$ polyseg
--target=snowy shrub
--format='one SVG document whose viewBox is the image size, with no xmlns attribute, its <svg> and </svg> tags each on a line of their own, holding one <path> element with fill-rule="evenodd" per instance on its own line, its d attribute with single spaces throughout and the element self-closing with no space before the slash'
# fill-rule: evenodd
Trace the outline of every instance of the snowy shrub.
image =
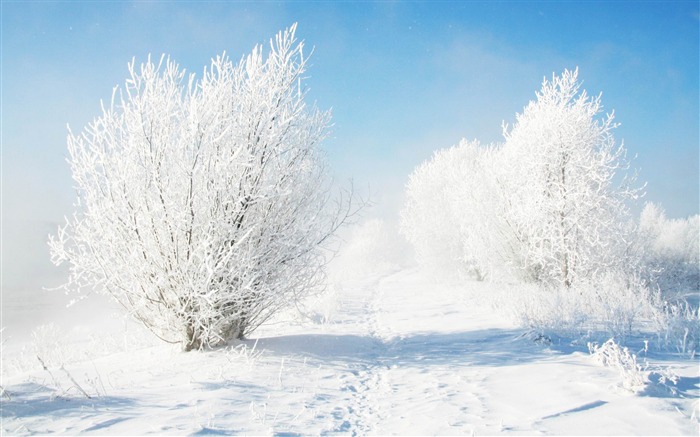
<svg viewBox="0 0 700 437">
<path fill-rule="evenodd" d="M 115 94 L 109 107 L 79 135 L 68 134 L 69 159 L 78 194 L 78 212 L 49 240 L 54 263 L 70 263 L 69 289 L 93 287 L 110 294 L 136 318 L 166 342 L 180 343 L 187 350 L 222 344 L 231 339 L 243 338 L 283 307 L 292 304 L 321 281 L 324 258 L 319 248 L 343 221 L 350 202 L 333 200 L 319 144 L 325 137 L 331 114 L 306 106 L 302 84 L 308 60 L 295 37 L 295 25 L 276 36 L 266 57 L 260 45 L 236 65 L 225 56 L 216 57 L 198 82 L 168 59 L 129 66 L 130 76 L 121 92 Z"/>
<path fill-rule="evenodd" d="M 695 215 L 685 219 L 668 219 L 663 209 L 652 203 L 647 203 L 640 216 L 638 232 L 638 249 L 641 253 L 651 281 L 657 284 L 666 295 L 673 293 L 696 292 L 700 290 L 700 215 Z"/>
<path fill-rule="evenodd" d="M 440 276 L 448 276 L 454 279 L 465 278 L 481 280 L 491 276 L 493 265 L 492 260 L 497 254 L 497 245 L 492 244 L 492 217 L 495 211 L 492 202 L 494 198 L 490 191 L 491 157 L 495 148 L 482 146 L 477 142 L 469 142 L 462 140 L 459 145 L 443 150 L 436 151 L 431 159 L 417 167 L 410 176 L 406 188 L 406 201 L 401 214 L 400 231 L 413 246 L 419 263 Z"/>
<path fill-rule="evenodd" d="M 586 323 L 590 320 L 590 314 L 586 306 L 581 304 L 581 300 L 565 289 L 545 289 L 535 284 L 523 284 L 514 288 L 510 294 L 510 300 L 505 303 L 510 309 L 509 311 L 520 325 L 539 333 L 546 335 L 554 333 L 578 335 L 585 330 Z"/>
<path fill-rule="evenodd" d="M 590 291 L 584 292 L 593 302 L 594 309 L 593 313 L 601 323 L 603 331 L 623 341 L 630 335 L 644 328 L 643 324 L 654 315 L 654 304 L 658 301 L 653 294 L 643 283 L 639 278 L 626 274 L 618 274 L 608 273 L 595 283 L 589 281 L 583 285 Z"/>
<path fill-rule="evenodd" d="M 700 350 L 700 313 L 698 295 L 700 288 L 700 215 L 695 215 L 685 219 L 668 219 L 663 209 L 655 204 L 647 202 L 640 216 L 637 238 L 637 249 L 640 254 L 644 274 L 651 287 L 657 287 L 660 293 L 656 307 L 655 323 L 660 346 L 693 356 Z"/>
<path fill-rule="evenodd" d="M 579 281 L 570 287 L 543 287 L 537 284 L 511 285 L 506 297 L 500 297 L 499 302 L 500 307 L 507 310 L 520 325 L 544 335 L 564 335 L 575 338 L 581 337 L 598 339 L 612 336 L 623 342 L 632 335 L 649 332 L 649 320 L 662 320 L 659 316 L 660 299 L 658 295 L 647 288 L 642 280 L 626 274 L 610 273 L 594 279 Z"/>
<path fill-rule="evenodd" d="M 589 350 L 591 354 L 601 365 L 614 368 L 619 371 L 621 378 L 621 388 L 634 393 L 638 393 L 644 390 L 648 382 L 647 373 L 643 367 L 637 361 L 637 357 L 633 354 L 625 347 L 620 346 L 611 338 L 600 346 L 594 343 L 589 343 Z"/>
<path fill-rule="evenodd" d="M 69 358 L 68 356 L 71 352 L 66 343 L 66 333 L 53 323 L 38 325 L 31 333 L 31 355 L 29 358 L 31 362 L 35 362 L 37 356 L 42 358 L 48 365 L 55 366 L 60 366 L 67 362 Z"/>
<path fill-rule="evenodd" d="M 459 217 L 456 205 L 452 202 L 451 195 L 456 192 L 453 167 L 459 165 L 462 161 L 466 161 L 465 165 L 473 163 L 470 156 L 463 156 L 465 151 L 473 149 L 471 144 L 463 142 L 459 146 L 435 152 L 431 160 L 420 165 L 410 176 L 406 188 L 406 204 L 401 214 L 400 231 L 414 247 L 417 261 L 434 273 L 455 272 L 468 269 L 465 264 L 474 264 L 473 257 L 465 260 L 464 248 L 466 236 L 462 234 L 461 220 L 470 221 L 468 217 Z M 464 177 L 471 177 L 470 172 Z"/>
</svg>

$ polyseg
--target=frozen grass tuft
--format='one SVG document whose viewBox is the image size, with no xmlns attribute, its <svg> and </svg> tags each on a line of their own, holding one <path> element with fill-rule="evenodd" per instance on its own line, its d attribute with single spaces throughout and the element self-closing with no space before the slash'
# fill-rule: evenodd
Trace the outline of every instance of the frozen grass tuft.
<svg viewBox="0 0 700 437">
<path fill-rule="evenodd" d="M 40 357 L 48 368 L 58 368 L 64 365 L 90 360 L 118 353 L 142 349 L 156 344 L 156 338 L 139 326 L 124 318 L 124 324 L 121 329 L 96 333 L 84 327 L 74 327 L 70 329 L 65 329 L 54 323 L 49 323 L 37 326 L 31 333 L 30 341 L 22 346 L 16 353 L 11 354 L 11 358 L 4 360 L 2 371 L 3 376 L 7 376 L 28 371 L 36 368 L 36 358 Z"/>
<path fill-rule="evenodd" d="M 519 324 L 532 330 L 546 334 L 566 335 L 575 337 L 592 333 L 602 333 L 608 337 L 615 337 L 623 341 L 630 335 L 647 329 L 648 322 L 656 313 L 654 303 L 657 299 L 639 280 L 626 278 L 620 275 L 608 275 L 596 280 L 581 282 L 571 287 L 547 287 L 537 284 L 508 285 L 502 288 L 502 296 L 498 300 L 500 306 L 511 314 Z"/>
<path fill-rule="evenodd" d="M 594 359 L 604 366 L 614 368 L 619 371 L 621 379 L 620 387 L 625 390 L 636 394 L 644 391 L 647 384 L 647 373 L 644 367 L 638 363 L 636 355 L 629 352 L 628 348 L 619 346 L 612 338 L 600 346 L 596 343 L 588 343 L 589 350 Z"/>
<path fill-rule="evenodd" d="M 542 286 L 538 284 L 495 284 L 490 288 L 488 298 L 495 309 L 508 314 L 520 325 L 536 333 L 552 337 L 561 336 L 588 341 L 602 341 L 606 338 L 615 338 L 621 345 L 645 339 L 660 350 L 671 351 L 694 358 L 700 349 L 700 309 L 683 298 L 674 302 L 666 301 L 659 290 L 653 290 L 641 279 L 620 274 L 609 274 L 598 279 L 578 283 L 569 288 L 563 287 L 555 288 Z"/>
<path fill-rule="evenodd" d="M 665 348 L 671 350 L 675 349 L 678 353 L 687 355 L 693 360 L 700 349 L 700 308 L 694 307 L 687 301 L 681 301 L 677 303 L 671 303 L 665 302 L 658 310 L 655 317 L 656 329 L 660 345 Z"/>
<path fill-rule="evenodd" d="M 628 348 L 619 345 L 613 337 L 600 346 L 596 343 L 587 343 L 591 355 L 599 364 L 616 369 L 620 376 L 620 381 L 617 387 L 634 394 L 639 394 L 664 397 L 668 396 L 675 397 L 684 397 L 688 395 L 680 391 L 678 385 L 681 379 L 669 366 L 652 365 L 645 358 L 642 364 L 638 360 L 638 355 L 630 352 Z M 647 353 L 647 343 L 644 349 L 639 352 Z"/>
</svg>

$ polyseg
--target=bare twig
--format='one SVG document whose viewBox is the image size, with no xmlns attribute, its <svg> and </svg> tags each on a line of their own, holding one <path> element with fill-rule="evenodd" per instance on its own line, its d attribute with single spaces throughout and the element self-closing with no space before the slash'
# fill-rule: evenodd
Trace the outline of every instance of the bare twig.
<svg viewBox="0 0 700 437">
<path fill-rule="evenodd" d="M 74 387 L 78 389 L 87 399 L 92 399 L 92 398 L 76 381 L 69 372 L 65 369 L 63 365 L 62 365 L 60 369 L 64 372 L 74 385 Z"/>
<path fill-rule="evenodd" d="M 79 391 L 88 399 L 93 399 L 77 382 L 73 377 L 65 368 L 62 364 L 59 370 L 62 370 L 73 384 L 73 387 Z M 56 388 L 65 393 L 65 391 L 54 375 L 48 368 L 45 363 L 40 356 L 37 355 L 37 359 L 41 364 L 43 368 L 51 377 Z"/>
<path fill-rule="evenodd" d="M 60 384 L 56 378 L 53 374 L 48 368 L 45 363 L 40 356 L 36 355 L 38 360 L 41 364 L 43 368 L 51 377 L 56 388 L 57 388 L 62 391 L 63 391 Z"/>
</svg>

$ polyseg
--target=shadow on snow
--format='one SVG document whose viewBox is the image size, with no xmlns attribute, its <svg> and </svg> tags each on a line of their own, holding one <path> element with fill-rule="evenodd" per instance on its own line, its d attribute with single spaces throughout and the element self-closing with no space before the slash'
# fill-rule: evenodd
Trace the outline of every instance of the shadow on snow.
<svg viewBox="0 0 700 437">
<path fill-rule="evenodd" d="M 97 396 L 89 399 L 73 391 L 67 391 L 59 394 L 58 390 L 38 383 L 30 382 L 7 387 L 12 399 L 4 399 L 0 405 L 0 414 L 3 418 L 16 417 L 27 417 L 38 416 L 63 418 L 73 415 L 83 418 L 100 415 L 102 410 L 117 411 L 133 410 L 137 405 L 135 401 L 123 397 L 103 396 Z M 108 421 L 104 427 L 108 427 L 117 422 L 128 420 L 128 417 Z M 96 425 L 93 430 L 103 428 Z"/>
<path fill-rule="evenodd" d="M 550 355 L 551 351 L 522 338 L 522 330 L 508 329 L 486 329 L 477 331 L 450 333 L 436 333 L 430 332 L 396 338 L 386 341 L 370 336 L 317 334 L 277 336 L 244 341 L 249 347 L 257 342 L 257 349 L 263 349 L 276 355 L 287 355 L 306 356 L 324 361 L 335 362 L 343 361 L 349 364 L 358 363 L 376 363 L 384 365 L 411 366 L 449 365 L 462 366 L 476 365 L 487 366 L 502 366 L 532 361 Z"/>
<path fill-rule="evenodd" d="M 450 365 L 467 366 L 473 365 L 484 366 L 505 366 L 530 362 L 549 356 L 552 352 L 522 337 L 522 330 L 512 329 L 485 329 L 475 331 L 451 333 L 422 333 L 392 340 L 387 344 L 388 364 L 393 364 L 401 366 Z"/>
</svg>

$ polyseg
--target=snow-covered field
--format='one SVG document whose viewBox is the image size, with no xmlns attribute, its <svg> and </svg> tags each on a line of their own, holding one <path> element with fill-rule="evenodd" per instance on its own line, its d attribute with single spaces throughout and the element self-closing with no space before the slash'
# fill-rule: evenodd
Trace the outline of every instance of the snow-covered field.
<svg viewBox="0 0 700 437">
<path fill-rule="evenodd" d="M 541 342 L 487 305 L 478 305 L 473 297 L 485 283 L 458 287 L 437 284 L 415 269 L 405 269 L 362 282 L 349 282 L 310 304 L 303 317 L 291 311 L 272 324 L 260 328 L 250 340 L 213 351 L 183 353 L 176 347 L 158 343 L 132 325 L 98 312 L 97 306 L 87 322 L 45 326 L 21 341 L 10 331 L 4 348 L 2 385 L 7 393 L 1 404 L 3 435 L 39 434 L 186 435 L 222 434 L 265 435 L 335 434 L 360 435 L 566 434 L 571 435 L 698 435 L 700 370 L 696 359 L 632 351 L 643 369 L 626 373 L 600 364 L 584 344 L 572 345 L 567 341 Z M 625 388 L 637 376 L 646 384 L 635 393 Z"/>
</svg>

